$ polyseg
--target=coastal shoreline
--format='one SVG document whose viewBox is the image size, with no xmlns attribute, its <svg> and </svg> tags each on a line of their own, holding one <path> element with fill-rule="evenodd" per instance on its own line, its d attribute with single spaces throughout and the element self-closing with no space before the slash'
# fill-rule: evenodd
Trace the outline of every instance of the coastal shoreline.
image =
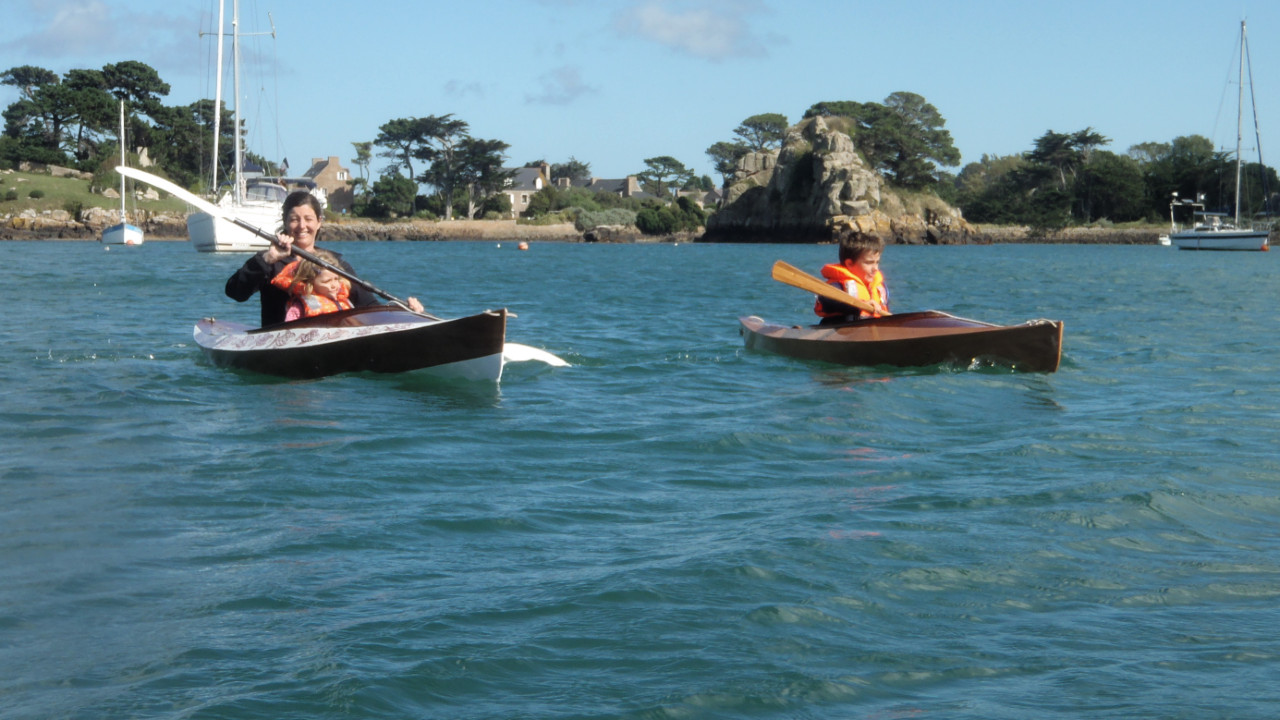
<svg viewBox="0 0 1280 720">
<path fill-rule="evenodd" d="M 653 243 L 670 242 L 703 242 L 701 234 L 689 233 L 656 237 L 643 235 L 631 228 L 615 229 L 608 233 L 582 233 L 569 223 L 538 225 L 520 223 L 515 220 L 404 220 L 386 221 L 340 218 L 326 221 L 323 232 L 329 240 L 358 241 L 520 241 Z M 1163 231 L 1155 228 L 1069 228 L 1038 236 L 1025 227 L 982 226 L 958 244 L 1122 244 L 1155 245 Z M 102 228 L 74 220 L 64 213 L 52 212 L 34 216 L 26 215 L 10 216 L 0 223 L 0 240 L 99 240 Z M 185 215 L 156 214 L 140 223 L 147 241 L 186 241 Z M 718 242 L 734 243 L 730 238 Z"/>
</svg>

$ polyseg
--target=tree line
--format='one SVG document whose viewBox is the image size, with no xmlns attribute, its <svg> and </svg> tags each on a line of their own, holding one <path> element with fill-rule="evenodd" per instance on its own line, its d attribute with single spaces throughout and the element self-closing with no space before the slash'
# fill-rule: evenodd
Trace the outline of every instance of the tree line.
<svg viewBox="0 0 1280 720">
<path fill-rule="evenodd" d="M 826 101 L 809 106 L 802 118 L 821 117 L 850 136 L 869 166 L 894 186 L 908 191 L 934 193 L 959 208 L 971 222 L 1057 228 L 1075 224 L 1168 220 L 1172 199 L 1195 200 L 1209 210 L 1232 208 L 1235 202 L 1235 158 L 1197 135 L 1135 145 L 1122 155 L 1106 150 L 1110 140 L 1091 128 L 1065 133 L 1047 130 L 1027 151 L 1009 156 L 985 156 L 962 167 L 943 115 L 920 94 L 896 91 L 882 102 Z M 172 108 L 161 101 L 171 89 L 151 66 L 128 60 L 95 70 L 77 69 L 62 75 L 34 66 L 15 67 L 0 73 L 0 84 L 16 87 L 20 98 L 3 111 L 4 131 L 0 138 L 0 164 L 12 168 L 25 161 L 69 166 L 106 176 L 120 153 L 115 138 L 118 102 L 125 102 L 131 146 L 147 149 L 150 158 L 169 178 L 203 193 L 212 193 L 210 159 L 215 114 L 220 114 L 219 167 L 232 168 L 237 131 L 230 112 L 207 99 Z M 511 212 L 503 188 L 511 178 L 505 141 L 472 137 L 467 122 L 446 114 L 388 120 L 372 140 L 352 143 L 360 175 L 356 180 L 357 214 L 375 216 L 494 217 Z M 549 187 L 535 197 L 528 215 L 611 213 L 613 219 L 634 217 L 649 227 L 685 229 L 702 217 L 673 201 L 681 190 L 711 191 L 716 184 L 670 155 L 644 159 L 645 168 L 635 173 L 644 195 L 622 202 L 577 187 L 590 175 L 590 164 L 574 158 L 551 164 L 552 177 L 580 181 L 570 188 Z M 704 151 L 726 187 L 746 153 L 778 151 L 791 127 L 785 114 L 763 113 L 744 119 L 729 140 L 714 143 Z M 1259 163 L 1245 165 L 1240 196 L 1242 213 L 1252 215 L 1280 210 L 1276 171 Z M 249 151 L 245 155 L 271 175 L 279 173 L 277 164 Z M 372 178 L 374 156 L 387 162 Z"/>
</svg>

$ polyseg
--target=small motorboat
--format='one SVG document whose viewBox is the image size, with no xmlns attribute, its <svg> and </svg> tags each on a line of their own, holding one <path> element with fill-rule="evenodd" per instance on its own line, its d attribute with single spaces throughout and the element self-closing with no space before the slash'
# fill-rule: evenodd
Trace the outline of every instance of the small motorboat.
<svg viewBox="0 0 1280 720">
<path fill-rule="evenodd" d="M 1049 320 L 1033 320 L 1017 325 L 1003 326 L 962 318 L 944 312 L 929 310 L 827 325 L 787 326 L 771 324 L 756 316 L 740 318 L 742 336 L 748 349 L 765 351 L 794 358 L 857 366 L 927 366 L 946 363 L 968 366 L 976 361 L 1010 365 L 1017 370 L 1032 372 L 1054 372 L 1060 364 L 1063 323 Z"/>
<path fill-rule="evenodd" d="M 208 318 L 200 320 L 194 327 L 194 339 L 214 365 L 291 378 L 316 378 L 351 372 L 395 373 L 418 371 L 436 376 L 499 382 L 504 364 L 504 343 L 507 314 L 505 309 L 454 319 L 439 319 L 392 305 L 375 305 L 311 317 L 260 328 Z"/>
</svg>

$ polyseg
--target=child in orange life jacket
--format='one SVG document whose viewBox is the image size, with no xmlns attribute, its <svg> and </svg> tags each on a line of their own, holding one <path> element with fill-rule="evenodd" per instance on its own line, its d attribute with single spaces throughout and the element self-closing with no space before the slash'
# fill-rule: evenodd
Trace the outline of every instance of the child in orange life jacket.
<svg viewBox="0 0 1280 720">
<path fill-rule="evenodd" d="M 354 307 L 349 298 L 350 282 L 341 276 L 315 263 L 300 259 L 285 267 L 270 283 L 287 292 L 292 296 L 286 306 L 285 321 L 335 312 Z M 334 265 L 338 264 L 337 258 L 325 250 L 313 249 L 312 253 L 321 259 Z"/>
<path fill-rule="evenodd" d="M 842 242 L 839 251 L 840 263 L 825 265 L 820 272 L 828 283 L 853 296 L 871 303 L 875 308 L 875 313 L 870 313 L 848 304 L 818 296 L 814 309 L 815 313 L 823 318 L 822 324 L 835 323 L 888 315 L 888 290 L 879 266 L 884 247 L 883 240 L 877 236 L 858 233 L 851 238 Z"/>
</svg>

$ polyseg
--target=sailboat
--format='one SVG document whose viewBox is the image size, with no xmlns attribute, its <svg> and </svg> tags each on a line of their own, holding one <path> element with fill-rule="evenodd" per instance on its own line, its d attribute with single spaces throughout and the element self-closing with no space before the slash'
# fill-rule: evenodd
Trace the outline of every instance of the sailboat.
<svg viewBox="0 0 1280 720">
<path fill-rule="evenodd" d="M 240 95 L 239 0 L 233 0 L 232 23 L 232 51 L 235 139 L 234 155 L 235 169 L 230 190 L 220 197 L 217 204 L 227 210 L 228 214 L 270 232 L 278 232 L 281 225 L 282 206 L 288 190 L 276 183 L 247 183 L 244 176 L 244 149 L 240 134 Z M 193 212 L 187 218 L 188 235 L 196 250 L 202 252 L 257 252 L 269 246 L 267 240 L 224 219 L 201 212 Z M 219 1 L 218 60 L 214 117 L 212 177 L 212 188 L 218 188 L 218 141 L 220 133 L 225 2 Z"/>
<path fill-rule="evenodd" d="M 1239 84 L 1236 144 L 1236 178 L 1234 218 L 1222 212 L 1195 212 L 1193 216 L 1196 220 L 1193 229 L 1170 233 L 1169 237 L 1172 244 L 1183 250 L 1264 251 L 1269 249 L 1270 226 L 1255 229 L 1252 225 L 1247 229 L 1241 224 L 1240 213 L 1241 181 L 1243 164 L 1241 154 L 1245 65 L 1248 56 L 1246 23 L 1241 20 L 1240 35 Z M 1253 105 L 1253 87 L 1250 81 L 1250 98 Z M 1258 140 L 1259 154 L 1259 164 L 1261 164 L 1261 146 Z M 1257 132 L 1256 113 L 1255 109 L 1255 133 Z"/>
<path fill-rule="evenodd" d="M 109 245 L 141 245 L 144 241 L 143 231 L 138 227 L 128 223 L 126 204 L 126 194 L 125 177 L 121 174 L 120 199 L 120 222 L 103 230 L 101 238 L 101 243 Z M 121 152 L 121 166 L 126 165 L 127 156 L 125 134 L 124 100 L 120 101 L 120 118 L 119 141 Z"/>
</svg>

